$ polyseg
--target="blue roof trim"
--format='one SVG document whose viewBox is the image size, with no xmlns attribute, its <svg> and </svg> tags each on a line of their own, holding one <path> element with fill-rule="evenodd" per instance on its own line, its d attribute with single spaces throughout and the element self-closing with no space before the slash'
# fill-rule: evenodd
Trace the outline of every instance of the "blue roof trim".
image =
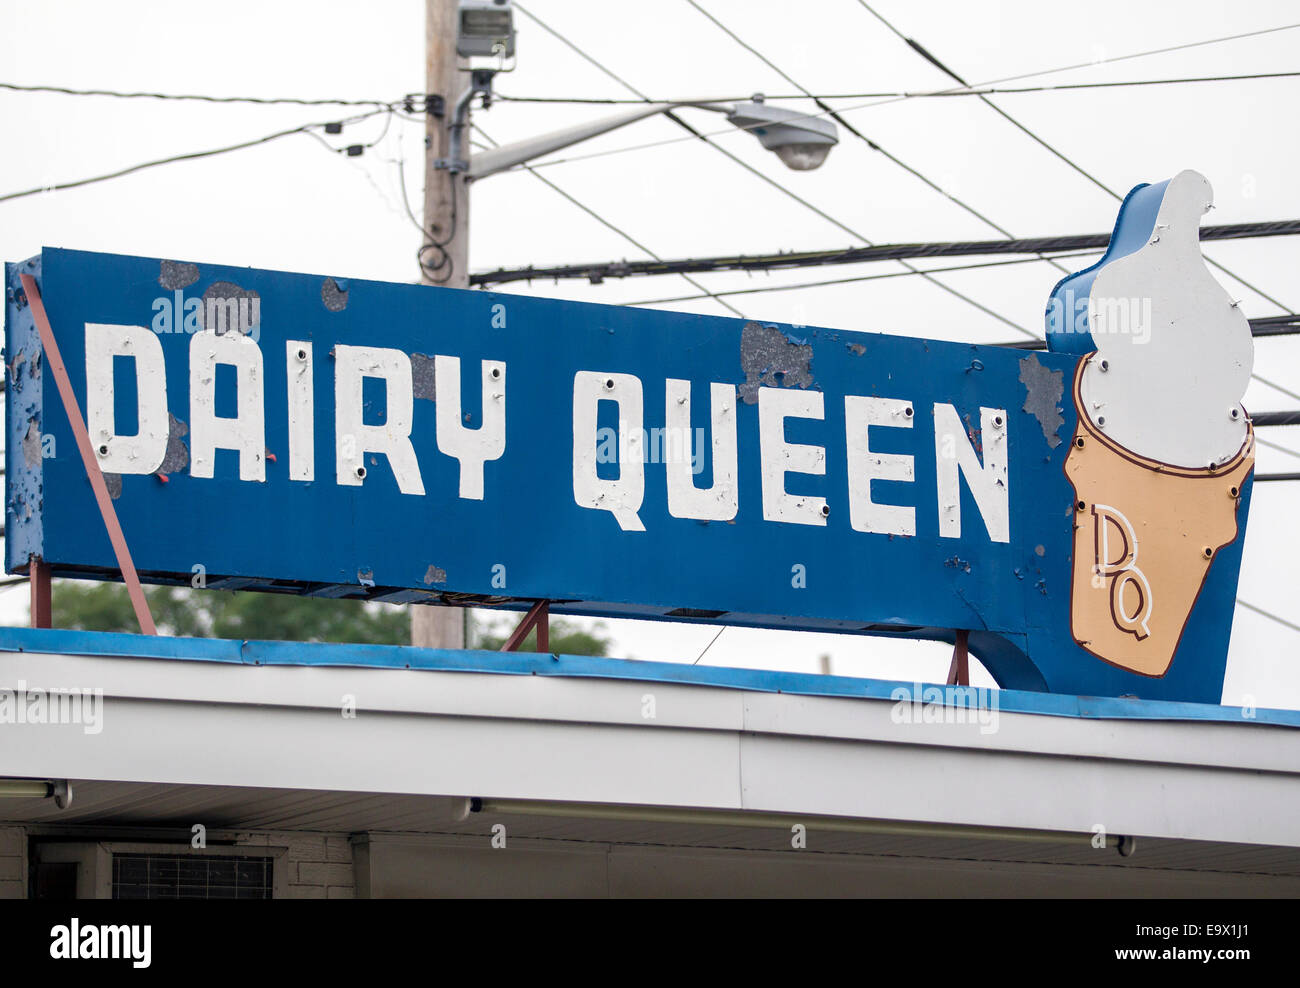
<svg viewBox="0 0 1300 988">
<path fill-rule="evenodd" d="M 899 688 L 909 690 L 905 698 L 911 702 L 914 683 L 798 673 L 542 653 L 444 650 L 400 646 L 199 639 L 69 630 L 0 627 L 0 652 L 40 652 L 92 656 L 218 662 L 236 664 L 415 669 L 518 675 L 540 675 L 682 684 L 810 696 L 836 696 L 897 701 Z M 1062 695 L 1014 690 L 1000 690 L 998 712 L 1103 719 L 1189 721 L 1265 724 L 1300 728 L 1300 710 L 1256 709 L 1249 718 L 1242 708 L 1198 703 Z"/>
</svg>

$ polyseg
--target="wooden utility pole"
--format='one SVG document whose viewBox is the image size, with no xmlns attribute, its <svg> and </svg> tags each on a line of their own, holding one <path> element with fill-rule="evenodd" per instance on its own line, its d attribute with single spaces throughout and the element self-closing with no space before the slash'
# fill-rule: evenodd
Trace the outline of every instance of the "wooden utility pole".
<svg viewBox="0 0 1300 988">
<path fill-rule="evenodd" d="M 462 71 L 456 50 L 457 32 L 457 0 L 426 0 L 426 95 L 442 97 L 442 114 L 426 113 L 424 222 L 426 235 L 421 247 L 422 279 L 425 284 L 468 288 L 469 201 L 465 176 L 434 168 L 434 160 L 450 158 L 450 126 L 456 101 L 469 85 L 469 71 Z M 412 644 L 425 647 L 464 648 L 467 611 L 460 608 L 412 605 L 411 611 Z M 468 150 L 468 134 L 463 146 Z"/>
</svg>

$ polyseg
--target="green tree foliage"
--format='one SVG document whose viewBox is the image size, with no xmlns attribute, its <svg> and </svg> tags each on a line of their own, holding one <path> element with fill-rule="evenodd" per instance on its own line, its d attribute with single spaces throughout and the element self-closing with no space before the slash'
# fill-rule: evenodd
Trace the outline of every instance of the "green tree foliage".
<svg viewBox="0 0 1300 988">
<path fill-rule="evenodd" d="M 155 587 L 145 591 L 160 634 L 188 637 L 381 644 L 410 644 L 408 610 L 398 606 L 352 600 L 312 598 L 278 594 Z M 139 627 L 125 586 L 115 583 L 90 583 L 62 580 L 54 582 L 52 607 L 55 627 L 97 631 L 137 632 Z M 563 620 L 550 621 L 550 650 L 562 654 L 606 656 L 611 642 L 598 622 L 590 631 Z M 475 648 L 498 650 L 515 624 L 513 615 L 507 620 L 494 620 L 476 636 Z M 529 652 L 536 649 L 535 632 L 521 648 Z"/>
<path fill-rule="evenodd" d="M 551 653 L 573 655 L 606 656 L 612 641 L 604 632 L 605 626 L 598 622 L 588 631 L 571 622 L 560 619 L 551 619 L 549 630 L 549 644 Z M 482 632 L 478 635 L 474 644 L 476 648 L 499 650 L 514 627 L 513 622 L 505 628 L 494 628 Z M 529 634 L 520 647 L 520 651 L 537 651 L 535 630 Z"/>
<path fill-rule="evenodd" d="M 394 605 L 370 604 L 361 601 L 314 598 L 275 594 L 160 587 L 146 590 L 152 614 L 161 634 L 191 637 L 387 644 L 409 644 L 409 619 L 405 610 Z M 52 606 L 55 627 L 98 631 L 137 632 L 139 628 L 126 588 L 120 584 L 59 581 L 54 584 Z"/>
</svg>

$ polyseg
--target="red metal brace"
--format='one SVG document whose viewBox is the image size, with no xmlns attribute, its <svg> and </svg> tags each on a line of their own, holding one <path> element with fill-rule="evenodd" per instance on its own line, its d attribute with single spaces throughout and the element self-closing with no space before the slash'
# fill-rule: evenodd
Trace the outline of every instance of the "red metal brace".
<svg viewBox="0 0 1300 988">
<path fill-rule="evenodd" d="M 500 649 L 501 652 L 517 651 L 535 626 L 537 633 L 537 652 L 549 652 L 549 600 L 539 600 L 530 609 Z"/>
<path fill-rule="evenodd" d="M 968 662 L 968 630 L 957 630 L 955 634 L 955 642 L 953 655 L 946 681 L 946 685 L 954 685 L 969 686 L 970 680 Z"/>
<path fill-rule="evenodd" d="M 28 569 L 30 592 L 30 625 L 34 628 L 52 628 L 51 588 L 51 573 L 49 565 L 38 557 L 31 556 Z"/>
<path fill-rule="evenodd" d="M 158 634 L 150 610 L 98 463 L 95 459 L 89 435 L 43 304 L 39 288 L 31 275 L 23 273 L 20 277 L 43 347 L 46 365 L 53 376 L 73 433 L 112 546 L 142 632 L 151 635 Z M 49 627 L 50 614 L 49 597 L 49 569 L 44 562 L 31 559 L 29 572 L 32 588 L 32 623 L 34 627 Z"/>
</svg>

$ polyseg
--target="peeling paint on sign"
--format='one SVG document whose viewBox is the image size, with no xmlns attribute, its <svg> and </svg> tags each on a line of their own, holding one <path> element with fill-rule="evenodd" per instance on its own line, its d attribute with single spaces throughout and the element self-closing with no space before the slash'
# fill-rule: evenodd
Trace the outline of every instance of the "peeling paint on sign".
<svg viewBox="0 0 1300 988">
<path fill-rule="evenodd" d="M 811 369 L 813 350 L 811 345 L 801 342 L 794 342 L 782 331 L 775 327 L 766 327 L 756 322 L 750 322 L 743 328 L 741 340 L 741 367 L 746 379 L 739 387 L 740 396 L 746 404 L 757 404 L 760 387 L 809 388 L 815 383 Z"/>
<path fill-rule="evenodd" d="M 22 442 L 22 450 L 25 464 L 30 470 L 38 465 L 41 458 L 41 434 L 34 418 L 28 421 L 28 427 Z"/>
<path fill-rule="evenodd" d="M 245 335 L 255 335 L 250 332 L 260 324 L 260 294 L 254 290 L 247 290 L 232 282 L 218 281 L 207 288 L 202 297 L 203 304 L 198 311 L 198 319 L 200 327 L 220 335 L 232 330 Z"/>
<path fill-rule="evenodd" d="M 166 474 L 175 473 L 183 470 L 189 465 L 189 451 L 182 439 L 189 431 L 186 423 L 169 412 L 169 433 L 164 458 L 157 471 Z"/>
<path fill-rule="evenodd" d="M 1035 353 L 1020 359 L 1019 381 L 1026 386 L 1026 398 L 1022 410 L 1036 417 L 1050 448 L 1056 448 L 1062 441 L 1057 432 L 1064 422 L 1060 404 L 1063 394 L 1063 371 L 1051 370 L 1041 363 Z"/>
<path fill-rule="evenodd" d="M 195 283 L 199 278 L 200 274 L 197 265 L 190 263 L 178 262 L 163 260 L 160 266 L 159 285 L 162 289 L 173 291 L 183 289 Z"/>
<path fill-rule="evenodd" d="M 417 399 L 426 399 L 432 401 L 436 399 L 436 385 L 435 362 L 434 357 L 421 353 L 412 353 L 410 357 L 413 391 L 413 397 Z"/>
<path fill-rule="evenodd" d="M 327 310 L 333 312 L 343 311 L 347 307 L 349 293 L 346 280 L 341 282 L 333 278 L 324 278 L 321 287 L 321 297 L 322 303 Z"/>
</svg>

